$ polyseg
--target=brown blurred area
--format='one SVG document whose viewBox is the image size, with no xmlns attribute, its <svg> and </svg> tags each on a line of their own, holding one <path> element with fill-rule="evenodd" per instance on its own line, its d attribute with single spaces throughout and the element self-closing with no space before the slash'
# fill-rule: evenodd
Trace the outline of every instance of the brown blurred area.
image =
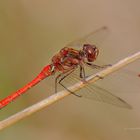
<svg viewBox="0 0 140 140">
<path fill-rule="evenodd" d="M 45 65 L 49 64 L 52 56 L 61 48 L 71 41 L 102 26 L 108 26 L 111 31 L 109 36 L 105 42 L 104 40 L 103 51 L 101 51 L 102 60 L 97 60 L 106 63 L 114 63 L 123 58 L 140 50 L 140 7 L 139 9 L 140 1 L 136 0 L 107 0 L 105 1 L 97 0 L 39 0 L 41 1 L 34 0 L 6 0 L 0 2 L 0 97 L 1 99 L 22 86 L 36 76 Z M 139 86 L 140 80 L 137 76 L 137 73 L 140 72 L 140 62 L 138 61 L 126 67 L 128 68 L 129 74 L 118 72 L 98 82 L 99 85 L 110 90 L 133 106 L 132 110 L 118 108 L 113 106 L 84 99 L 77 99 L 76 97 L 70 96 L 41 111 L 36 113 L 12 126 L 0 132 L 0 140 L 15 140 L 19 139 L 34 140 L 45 140 L 49 139 L 54 140 L 132 140 L 140 140 L 140 113 L 139 109 L 140 101 L 140 90 Z M 28 92 L 28 94 L 23 96 L 0 111 L 0 118 L 1 120 L 27 107 L 52 94 L 47 86 L 47 79 L 46 79 Z"/>
</svg>

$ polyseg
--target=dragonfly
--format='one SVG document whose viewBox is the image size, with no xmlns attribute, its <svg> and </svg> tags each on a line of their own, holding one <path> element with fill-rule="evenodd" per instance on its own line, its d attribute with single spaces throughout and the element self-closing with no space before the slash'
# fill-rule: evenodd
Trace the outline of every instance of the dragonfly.
<svg viewBox="0 0 140 140">
<path fill-rule="evenodd" d="M 67 90 L 72 94 L 78 97 L 83 97 L 107 103 L 118 106 L 119 107 L 128 108 L 132 108 L 129 104 L 119 97 L 118 97 L 105 89 L 95 85 L 88 84 L 85 88 L 81 89 L 82 91 L 73 92 L 69 90 L 65 84 L 66 82 L 64 81 L 71 82 L 80 80 L 84 81 L 86 77 L 85 67 L 89 67 L 92 69 L 102 69 L 107 67 L 111 65 L 103 65 L 101 66 L 94 63 L 97 58 L 99 54 L 99 50 L 97 46 L 99 42 L 98 43 L 98 38 L 101 38 L 102 35 L 106 35 L 107 31 L 108 33 L 108 28 L 106 27 L 102 27 L 94 31 L 87 35 L 68 44 L 52 57 L 51 62 L 51 63 L 44 67 L 40 73 L 30 82 L 18 90 L 0 101 L 0 109 L 1 109 L 6 106 L 10 103 L 15 100 L 21 95 L 25 93 L 34 86 L 38 84 L 39 82 L 48 77 L 53 76 L 57 73 L 59 74 L 55 77 L 55 85 L 54 90 L 55 88 L 55 93 L 57 93 L 57 86 L 60 85 Z M 74 72 L 77 71 L 78 69 L 78 72 Z"/>
</svg>

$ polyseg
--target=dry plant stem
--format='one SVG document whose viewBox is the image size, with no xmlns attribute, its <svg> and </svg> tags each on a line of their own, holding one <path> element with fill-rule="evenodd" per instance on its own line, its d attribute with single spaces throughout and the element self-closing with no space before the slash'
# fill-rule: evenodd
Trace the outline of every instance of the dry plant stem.
<svg viewBox="0 0 140 140">
<path fill-rule="evenodd" d="M 44 108 L 69 95 L 71 94 L 68 91 L 64 90 L 60 92 L 51 96 L 31 106 L 16 114 L 2 121 L 0 121 L 0 130 L 1 130 L 9 126 L 26 117 Z M 100 77 L 104 77 L 120 69 L 130 63 L 131 63 L 140 58 L 140 52 L 138 52 L 134 54 L 121 60 L 115 64 L 110 67 L 107 68 L 93 75 L 92 75 L 86 79 L 87 82 L 91 82 L 93 83 L 100 79 Z M 70 90 L 74 92 L 74 91 L 78 90 L 83 87 L 87 85 L 85 84 L 89 84 L 88 83 L 79 82 L 74 85 L 68 88 L 70 89 Z"/>
</svg>

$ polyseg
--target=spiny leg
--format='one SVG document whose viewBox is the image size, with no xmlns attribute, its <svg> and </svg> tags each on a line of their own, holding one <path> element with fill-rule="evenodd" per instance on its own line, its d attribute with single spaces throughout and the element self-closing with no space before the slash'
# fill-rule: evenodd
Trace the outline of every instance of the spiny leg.
<svg viewBox="0 0 140 140">
<path fill-rule="evenodd" d="M 83 80 L 80 80 L 84 83 L 86 83 L 85 77 L 86 78 L 85 70 L 83 66 L 80 66 L 80 78 Z"/>
<path fill-rule="evenodd" d="M 73 95 L 77 96 L 78 97 L 82 97 L 82 96 L 75 93 L 70 90 L 61 83 L 58 83 L 63 87 Z"/>
<path fill-rule="evenodd" d="M 99 66 L 100 65 L 91 64 L 93 63 L 86 62 L 86 63 L 89 67 L 97 69 L 101 69 L 106 68 L 112 66 L 111 64 Z"/>
<path fill-rule="evenodd" d="M 66 72 L 61 73 L 55 78 L 55 94 L 57 92 L 57 84 L 59 83 L 67 76 L 71 73 L 73 72 L 74 69 L 70 69 L 71 70 L 65 71 Z M 62 77 L 59 82 L 57 82 L 60 77 Z M 66 76 L 65 74 L 67 74 Z M 62 76 L 63 76 L 63 77 Z"/>
<path fill-rule="evenodd" d="M 106 68 L 112 66 L 111 64 L 99 66 L 100 65 L 96 65 L 91 63 L 86 62 L 87 65 L 93 69 L 101 69 Z M 98 75 L 95 75 L 101 79 L 102 79 L 104 78 Z"/>
<path fill-rule="evenodd" d="M 69 90 L 67 87 L 64 86 L 64 85 L 61 83 L 66 77 L 69 76 L 75 69 L 72 69 L 72 70 L 67 72 L 67 74 L 66 73 L 62 73 L 56 77 L 58 77 L 57 80 L 59 77 L 63 76 L 63 77 L 59 80 L 59 82 L 58 82 L 62 87 L 65 88 L 66 90 L 69 91 L 70 93 L 78 97 L 82 97 L 81 95 L 78 95 L 75 93 Z M 66 74 L 65 76 L 64 74 Z M 57 84 L 57 81 L 56 84 Z M 64 75 L 64 76 L 63 75 Z"/>
<path fill-rule="evenodd" d="M 57 82 L 59 78 L 65 74 L 66 73 L 70 71 L 65 71 L 67 72 L 61 73 L 55 78 L 55 93 L 57 93 L 57 86 L 58 82 Z"/>
<path fill-rule="evenodd" d="M 85 71 L 84 67 L 80 65 L 80 78 L 85 79 Z"/>
</svg>

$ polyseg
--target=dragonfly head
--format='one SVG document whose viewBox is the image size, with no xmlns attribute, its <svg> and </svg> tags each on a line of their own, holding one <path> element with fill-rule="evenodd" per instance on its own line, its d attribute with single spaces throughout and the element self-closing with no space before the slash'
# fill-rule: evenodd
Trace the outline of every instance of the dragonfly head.
<svg viewBox="0 0 140 140">
<path fill-rule="evenodd" d="M 84 56 L 87 60 L 89 62 L 94 62 L 92 61 L 96 60 L 97 56 L 98 56 L 99 52 L 98 48 L 94 45 L 86 44 L 83 45 L 83 50 Z"/>
</svg>

